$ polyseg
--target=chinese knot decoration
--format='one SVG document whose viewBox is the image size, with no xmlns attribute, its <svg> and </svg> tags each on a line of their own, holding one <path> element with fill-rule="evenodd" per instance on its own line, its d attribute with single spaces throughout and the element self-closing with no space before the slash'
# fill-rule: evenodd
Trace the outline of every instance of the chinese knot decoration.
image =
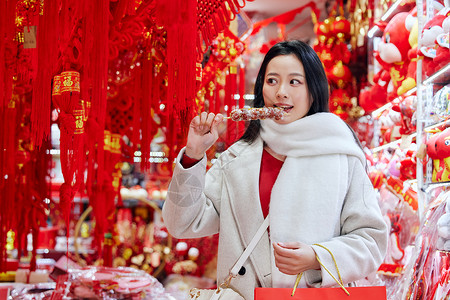
<svg viewBox="0 0 450 300">
<path fill-rule="evenodd" d="M 69 224 L 70 207 L 75 194 L 79 189 L 83 183 L 84 157 L 83 151 L 84 147 L 84 137 L 85 123 L 88 117 L 90 106 L 90 102 L 83 101 L 80 97 L 80 73 L 73 71 L 66 71 L 54 77 L 53 85 L 52 100 L 55 107 L 59 110 L 60 140 L 60 155 L 62 172 L 65 181 L 60 188 L 60 203 L 67 225 Z"/>
</svg>

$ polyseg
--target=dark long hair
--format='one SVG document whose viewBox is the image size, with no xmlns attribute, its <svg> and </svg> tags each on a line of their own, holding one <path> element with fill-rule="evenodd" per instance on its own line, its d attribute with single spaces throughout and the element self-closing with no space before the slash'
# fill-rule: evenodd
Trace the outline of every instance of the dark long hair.
<svg viewBox="0 0 450 300">
<path fill-rule="evenodd" d="M 305 73 L 306 82 L 312 103 L 307 115 L 311 115 L 320 112 L 329 112 L 329 94 L 327 78 L 321 61 L 313 49 L 307 44 L 298 40 L 278 42 L 267 52 L 262 63 L 257 76 L 254 88 L 254 107 L 264 107 L 263 88 L 267 66 L 270 61 L 277 56 L 294 54 L 300 61 L 303 65 Z M 246 130 L 240 140 L 243 140 L 250 144 L 255 141 L 259 135 L 261 127 L 259 120 L 251 120 Z"/>
</svg>

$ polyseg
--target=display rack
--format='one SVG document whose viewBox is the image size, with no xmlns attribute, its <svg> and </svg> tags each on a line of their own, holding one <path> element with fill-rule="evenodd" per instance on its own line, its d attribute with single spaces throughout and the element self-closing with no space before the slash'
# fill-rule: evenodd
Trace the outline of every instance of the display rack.
<svg viewBox="0 0 450 300">
<path fill-rule="evenodd" d="M 420 147 L 425 148 L 426 142 L 430 135 L 428 128 L 438 127 L 440 124 L 430 118 L 430 110 L 433 103 L 433 95 L 434 97 L 433 84 L 436 82 L 441 82 L 444 76 L 450 74 L 450 63 L 427 78 L 423 78 L 423 60 L 419 59 L 417 62 L 417 97 L 418 101 L 416 114 L 417 122 L 416 128 L 417 132 L 416 142 L 419 150 Z M 423 162 L 418 159 L 417 164 L 418 196 L 419 204 L 419 215 L 422 219 L 426 205 L 430 202 L 429 195 L 430 190 L 439 187 L 450 185 L 450 182 L 446 182 L 432 183 L 431 179 L 433 166 L 431 161 L 425 162 L 425 167 Z M 419 32 L 423 32 L 424 24 L 434 16 L 433 5 L 433 1 L 429 0 L 425 1 L 427 9 L 425 13 L 423 10 L 424 1 L 416 0 L 417 11 Z M 419 33 L 418 40 L 418 49 L 420 49 L 422 42 L 422 37 Z M 447 121 L 442 122 L 446 123 Z"/>
<path fill-rule="evenodd" d="M 447 85 L 450 71 L 450 63 L 436 72 L 431 76 L 424 78 L 423 60 L 419 59 L 417 62 L 417 75 L 416 84 L 417 92 L 416 129 L 416 143 L 418 151 L 425 151 L 427 141 L 431 135 L 430 129 L 441 127 L 448 127 L 449 121 L 446 116 L 443 121 L 439 122 L 431 118 L 431 111 L 433 104 L 434 91 L 433 86 L 437 81 L 442 85 L 444 80 Z M 421 230 L 426 230 L 429 214 L 433 208 L 436 208 L 436 204 L 432 204 L 437 200 L 432 192 L 434 189 L 450 187 L 450 182 L 432 182 L 433 165 L 431 160 L 423 160 L 417 159 L 417 167 L 416 171 L 417 177 L 418 213 L 421 223 Z M 403 290 L 401 299 L 408 299 L 408 292 L 410 292 L 410 285 L 419 285 L 419 282 L 415 282 L 415 274 L 418 268 L 417 264 L 422 260 L 424 255 L 422 251 L 430 251 L 427 249 L 423 249 L 422 239 L 421 235 L 425 233 L 419 233 L 415 242 L 414 251 L 407 269 L 406 269 L 403 277 L 407 279 L 403 284 Z M 423 10 L 424 1 L 416 0 L 419 33 L 423 32 L 424 24 L 434 16 L 432 0 L 425 0 L 427 11 Z M 421 34 L 418 35 L 418 49 L 422 46 Z M 437 231 L 437 227 L 431 230 Z M 443 78 L 447 75 L 446 79 Z"/>
</svg>

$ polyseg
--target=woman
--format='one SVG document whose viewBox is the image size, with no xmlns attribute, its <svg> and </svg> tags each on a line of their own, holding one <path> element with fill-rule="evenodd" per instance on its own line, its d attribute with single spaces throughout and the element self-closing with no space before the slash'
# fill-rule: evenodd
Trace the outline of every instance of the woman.
<svg viewBox="0 0 450 300">
<path fill-rule="evenodd" d="M 218 139 L 218 126 L 223 120 L 223 115 L 203 112 L 191 121 L 186 147 L 179 154 L 163 211 L 163 219 L 170 233 L 178 238 L 196 238 L 219 233 L 217 276 L 218 283 L 222 282 L 261 224 L 268 213 L 271 225 L 241 270 L 241 275 L 231 281 L 231 287 L 247 299 L 253 299 L 254 287 L 293 287 L 297 274 L 304 272 L 299 287 L 320 287 L 335 286 L 336 282 L 321 266 L 315 256 L 337 277 L 337 270 L 328 249 L 334 256 L 344 283 L 348 284 L 375 272 L 384 259 L 387 242 L 387 227 L 383 219 L 370 181 L 365 171 L 365 156 L 352 130 L 336 116 L 328 112 L 328 83 L 322 64 L 313 49 L 301 41 L 287 41 L 276 44 L 269 50 L 263 61 L 255 83 L 255 107 L 280 107 L 285 113 L 282 120 L 252 120 L 242 138 L 223 152 L 207 173 L 205 152 Z"/>
</svg>

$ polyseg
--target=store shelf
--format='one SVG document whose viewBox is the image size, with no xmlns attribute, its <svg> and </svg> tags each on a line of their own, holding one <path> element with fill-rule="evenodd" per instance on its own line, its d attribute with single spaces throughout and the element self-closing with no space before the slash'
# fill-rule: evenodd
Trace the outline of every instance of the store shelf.
<svg viewBox="0 0 450 300">
<path fill-rule="evenodd" d="M 447 64 L 447 65 L 435 73 L 425 80 L 423 81 L 423 85 L 427 85 L 433 83 L 448 83 L 448 81 L 450 77 L 450 63 Z"/>
<path fill-rule="evenodd" d="M 417 131 L 409 135 L 405 135 L 400 139 L 396 140 L 378 147 L 373 148 L 371 151 L 374 153 L 378 152 L 385 149 L 396 147 L 398 147 L 402 142 L 409 143 L 413 142 L 417 135 Z M 430 125 L 426 127 L 425 127 L 424 131 L 429 131 L 435 128 L 445 125 L 450 125 L 450 120 L 446 120 L 446 121 L 441 122 Z"/>
<path fill-rule="evenodd" d="M 378 118 L 384 111 L 389 109 L 392 108 L 393 104 L 393 103 L 398 102 L 403 98 L 401 97 L 409 96 L 413 94 L 413 93 L 417 91 L 417 87 L 413 87 L 402 95 L 398 97 L 387 103 L 381 107 L 373 111 L 371 114 L 373 118 Z"/>
<path fill-rule="evenodd" d="M 403 142 L 411 142 L 417 137 L 417 131 L 408 135 L 402 136 L 402 138 L 380 146 L 373 148 L 372 151 L 374 153 L 390 148 L 397 147 Z M 423 85 L 428 85 L 445 79 L 447 77 L 447 81 L 450 73 L 450 62 L 442 69 L 438 71 L 431 76 L 423 82 Z M 450 125 L 450 120 L 445 120 L 441 122 L 428 124 L 433 121 L 427 118 L 426 120 L 419 120 L 428 123 L 426 127 L 422 131 L 427 132 L 435 128 L 440 127 L 446 125 Z M 384 111 L 392 107 L 394 102 L 399 100 L 400 96 L 382 107 L 372 112 L 372 117 L 375 118 L 379 117 Z M 410 95 L 417 91 L 417 87 L 414 87 L 405 93 L 406 96 Z"/>
<path fill-rule="evenodd" d="M 421 189 L 424 193 L 428 193 L 434 189 L 442 187 L 449 187 L 450 185 L 450 181 L 445 181 L 447 182 L 434 182 L 428 183 L 421 187 Z"/>
<path fill-rule="evenodd" d="M 152 202 L 151 206 L 156 208 L 157 207 L 160 209 L 162 209 L 162 201 L 160 200 L 150 200 L 146 199 L 145 201 L 139 199 L 129 198 L 127 199 L 123 199 L 122 201 L 124 209 L 125 208 L 132 208 L 141 206 L 144 207 L 148 207 L 150 202 L 151 204 Z"/>
<path fill-rule="evenodd" d="M 381 23 L 382 22 L 385 22 L 391 18 L 395 14 L 398 7 L 403 1 L 404 0 L 398 0 L 393 4 L 384 12 L 380 18 Z M 376 25 L 374 25 L 368 32 L 368 36 L 369 38 L 373 38 L 373 37 L 377 32 L 381 32 L 382 30 Z"/>
</svg>

